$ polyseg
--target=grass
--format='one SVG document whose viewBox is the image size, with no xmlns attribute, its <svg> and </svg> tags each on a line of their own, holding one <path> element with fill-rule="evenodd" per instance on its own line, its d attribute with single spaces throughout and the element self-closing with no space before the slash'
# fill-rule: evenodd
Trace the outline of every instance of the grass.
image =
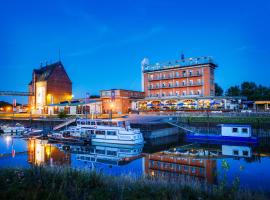
<svg viewBox="0 0 270 200">
<path fill-rule="evenodd" d="M 154 199 L 179 199 L 184 200 L 191 199 L 198 200 L 209 199 L 220 200 L 241 199 L 245 200 L 254 199 L 268 199 L 262 192 L 253 192 L 246 190 L 236 190 L 232 188 L 213 186 L 210 187 L 205 184 L 197 182 L 185 180 L 186 181 L 173 181 L 159 180 L 149 177 L 145 177 L 138 179 L 133 179 L 127 176 L 119 177 L 108 176 L 100 173 L 94 172 L 79 171 L 68 168 L 53 168 L 34 167 L 27 169 L 0 169 L 0 200 L 11 199 L 34 200 L 36 199 L 41 200 L 45 199 L 50 200 L 58 199 L 62 200 L 69 199 L 75 200 L 84 199 Z"/>
<path fill-rule="evenodd" d="M 220 116 L 214 117 L 203 117 L 200 116 L 196 117 L 181 117 L 181 121 L 185 122 L 194 123 L 205 123 L 209 122 L 214 123 L 245 123 L 257 125 L 258 124 L 269 123 L 270 121 L 270 117 L 224 117 Z"/>
</svg>

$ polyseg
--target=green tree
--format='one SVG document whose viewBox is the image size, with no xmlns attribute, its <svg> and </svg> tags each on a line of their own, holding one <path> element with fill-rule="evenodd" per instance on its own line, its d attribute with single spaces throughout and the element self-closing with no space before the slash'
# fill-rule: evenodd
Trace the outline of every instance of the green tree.
<svg viewBox="0 0 270 200">
<path fill-rule="evenodd" d="M 216 82 L 215 84 L 215 96 L 222 96 L 223 94 L 223 90 Z"/>
<path fill-rule="evenodd" d="M 232 86 L 229 88 L 228 89 L 226 92 L 226 96 L 240 96 L 241 95 L 241 91 L 239 86 L 235 85 L 237 86 Z"/>
<path fill-rule="evenodd" d="M 262 98 L 260 97 L 256 97 L 256 93 L 258 93 L 257 91 L 257 87 L 256 83 L 252 82 L 243 82 L 241 85 L 241 94 L 242 96 L 246 96 L 249 100 L 256 100 L 258 98 Z"/>
</svg>

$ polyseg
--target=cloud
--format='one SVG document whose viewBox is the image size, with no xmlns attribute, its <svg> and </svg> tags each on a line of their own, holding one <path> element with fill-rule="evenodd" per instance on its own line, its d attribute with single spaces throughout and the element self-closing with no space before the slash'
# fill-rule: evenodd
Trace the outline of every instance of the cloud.
<svg viewBox="0 0 270 200">
<path fill-rule="evenodd" d="M 102 49 L 114 46 L 121 46 L 130 44 L 146 40 L 157 34 L 161 33 L 164 29 L 162 26 L 157 26 L 150 28 L 150 29 L 143 33 L 137 34 L 132 35 L 122 39 L 112 42 L 108 42 L 95 46 L 93 46 L 87 49 L 73 52 L 67 54 L 66 56 L 72 56 L 70 57 L 76 56 L 80 56 L 89 55 L 98 51 Z M 107 28 L 105 25 L 101 30 L 102 33 L 103 32 L 108 32 Z M 103 29 L 105 30 L 102 31 L 102 29 Z"/>
</svg>

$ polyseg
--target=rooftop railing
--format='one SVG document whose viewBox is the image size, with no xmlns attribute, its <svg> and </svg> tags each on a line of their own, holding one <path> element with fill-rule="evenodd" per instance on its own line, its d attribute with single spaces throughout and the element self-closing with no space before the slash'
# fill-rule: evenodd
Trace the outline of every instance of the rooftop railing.
<svg viewBox="0 0 270 200">
<path fill-rule="evenodd" d="M 199 57 L 182 59 L 180 60 L 172 61 L 161 63 L 152 64 L 146 65 L 143 67 L 143 71 L 146 72 L 151 71 L 155 71 L 167 69 L 181 67 L 185 67 L 197 65 L 210 64 L 217 66 L 212 57 L 208 56 L 203 56 L 205 57 Z"/>
</svg>

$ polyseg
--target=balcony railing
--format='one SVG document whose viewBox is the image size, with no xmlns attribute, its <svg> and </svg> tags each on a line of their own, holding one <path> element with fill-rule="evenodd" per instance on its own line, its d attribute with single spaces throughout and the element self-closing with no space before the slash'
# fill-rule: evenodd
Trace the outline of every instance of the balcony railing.
<svg viewBox="0 0 270 200">
<path fill-rule="evenodd" d="M 176 75 L 174 76 L 161 77 L 149 78 L 148 77 L 148 81 L 164 80 L 174 79 L 179 78 L 179 79 L 182 78 L 195 77 L 202 76 L 202 73 L 199 73 L 195 74 L 197 73 L 193 74 L 183 75 L 179 76 L 181 75 L 177 76 Z"/>
<path fill-rule="evenodd" d="M 180 84 L 176 85 L 178 84 L 167 86 L 156 86 L 148 87 L 149 90 L 161 89 L 174 88 L 188 87 L 197 86 L 202 86 L 203 84 L 202 82 L 198 82 L 196 83 L 190 83 L 186 84 L 182 85 L 184 84 Z"/>
</svg>

